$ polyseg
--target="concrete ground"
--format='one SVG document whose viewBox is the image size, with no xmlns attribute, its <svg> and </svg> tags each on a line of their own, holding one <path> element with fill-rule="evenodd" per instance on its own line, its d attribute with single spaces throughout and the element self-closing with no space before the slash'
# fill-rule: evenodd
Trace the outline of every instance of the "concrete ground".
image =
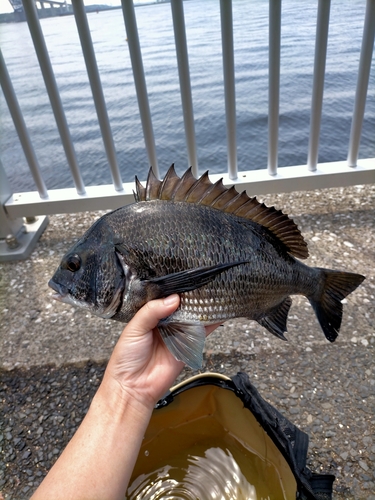
<svg viewBox="0 0 375 500">
<path fill-rule="evenodd" d="M 375 185 L 265 196 L 262 200 L 288 213 L 296 221 L 309 245 L 309 265 L 357 272 L 366 276 L 364 283 L 344 301 L 344 316 L 339 338 L 332 345 L 325 340 L 310 305 L 304 298 L 295 297 L 289 314 L 287 342 L 279 341 L 254 322 L 242 319 L 228 322 L 213 333 L 206 342 L 204 370 L 217 371 L 231 376 L 240 371 L 245 371 L 264 397 L 310 436 L 308 464 L 312 470 L 333 472 L 337 478 L 334 484 L 335 498 L 375 499 L 375 256 Z M 86 312 L 52 300 L 47 284 L 64 253 L 101 213 L 50 216 L 50 223 L 30 258 L 23 262 L 4 263 L 0 265 L 0 401 L 0 490 L 5 498 L 28 498 L 61 451 L 81 420 L 99 383 L 107 360 L 122 329 L 121 324 L 91 316 Z M 190 377 L 194 373 L 186 368 L 180 378 Z"/>
</svg>

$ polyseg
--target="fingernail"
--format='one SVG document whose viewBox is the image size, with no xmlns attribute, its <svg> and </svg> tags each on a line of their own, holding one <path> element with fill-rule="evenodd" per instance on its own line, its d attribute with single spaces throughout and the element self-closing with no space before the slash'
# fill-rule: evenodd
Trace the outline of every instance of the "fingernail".
<svg viewBox="0 0 375 500">
<path fill-rule="evenodd" d="M 177 294 L 173 294 L 163 299 L 163 301 L 164 305 L 169 306 L 173 305 L 177 303 L 179 299 L 179 297 Z"/>
</svg>

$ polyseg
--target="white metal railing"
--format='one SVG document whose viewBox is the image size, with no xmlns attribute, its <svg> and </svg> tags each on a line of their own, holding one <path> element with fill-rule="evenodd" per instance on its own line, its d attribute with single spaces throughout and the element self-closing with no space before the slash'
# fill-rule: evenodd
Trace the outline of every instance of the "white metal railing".
<svg viewBox="0 0 375 500">
<path fill-rule="evenodd" d="M 122 191 L 123 187 L 120 173 L 117 161 L 117 157 L 105 102 L 98 69 L 95 56 L 89 27 L 83 3 L 82 1 L 77 1 L 72 4 L 83 53 L 94 100 L 94 102 L 103 139 L 104 145 L 111 171 L 113 183 L 116 191 Z"/>
<path fill-rule="evenodd" d="M 181 1 L 171 2 L 175 41 L 179 76 L 179 80 L 181 91 L 182 105 L 185 131 L 188 157 L 188 162 L 193 168 L 193 174 L 198 176 L 198 162 L 195 132 L 193 107 L 189 68 L 186 35 L 184 16 L 183 5 Z"/>
<path fill-rule="evenodd" d="M 276 1 L 270 0 L 269 5 L 269 78 L 268 131 L 268 174 L 274 177 L 277 173 L 278 145 L 279 115 L 279 96 L 280 74 L 281 18 L 281 1 Z"/>
<path fill-rule="evenodd" d="M 360 59 L 354 109 L 349 143 L 348 164 L 351 167 L 355 167 L 357 164 L 360 140 L 363 120 L 367 93 L 371 65 L 371 61 L 374 45 L 375 23 L 375 0 L 367 0 L 365 20 Z"/>
<path fill-rule="evenodd" d="M 318 0 L 318 7 L 310 130 L 307 165 L 278 168 L 279 93 L 280 81 L 281 13 L 281 0 L 269 0 L 269 102 L 268 125 L 268 170 L 238 172 L 237 163 L 235 85 L 232 9 L 232 0 L 220 0 L 225 107 L 227 131 L 228 171 L 212 178 L 223 177 L 225 184 L 237 184 L 252 194 L 271 192 L 282 192 L 375 182 L 375 159 L 358 160 L 359 149 L 374 42 L 375 26 L 375 0 L 367 1 L 354 110 L 353 114 L 347 161 L 318 164 L 319 137 L 322 108 L 330 8 L 330 0 Z M 61 139 L 76 188 L 47 190 L 38 163 L 4 60 L 0 51 L 0 73 L 1 85 L 35 183 L 37 191 L 22 193 L 11 193 L 7 181 L 1 182 L 0 231 L 0 258 L 10 259 L 16 253 L 3 243 L 10 234 L 19 238 L 23 231 L 18 228 L 16 235 L 13 221 L 20 217 L 114 208 L 133 201 L 133 183 L 122 183 L 108 115 L 90 32 L 84 7 L 83 0 L 72 0 L 73 9 L 104 145 L 113 181 L 111 185 L 85 187 L 83 182 L 55 78 L 34 2 L 30 0 L 23 0 L 25 14 Z M 144 137 L 149 162 L 158 176 L 158 166 L 152 122 L 133 1 L 122 0 L 122 7 Z M 183 5 L 183 0 L 171 0 L 171 4 L 188 159 L 193 168 L 194 175 L 198 175 L 198 164 Z M 5 179 L 3 168 L 0 162 L 1 177 Z M 21 256 L 27 255 L 26 249 Z"/>
<path fill-rule="evenodd" d="M 316 39 L 314 69 L 314 75 L 312 97 L 310 129 L 307 166 L 310 171 L 317 170 L 319 142 L 319 136 L 322 112 L 323 96 L 324 80 L 326 59 L 328 36 L 330 5 L 330 0 L 320 0 L 318 9 Z"/>
<path fill-rule="evenodd" d="M 85 195 L 85 188 L 78 164 L 74 147 L 71 137 L 62 103 L 44 38 L 37 13 L 36 7 L 34 1 L 23 0 L 23 5 L 32 39 L 41 69 L 49 98 L 66 156 L 78 194 Z"/>
</svg>

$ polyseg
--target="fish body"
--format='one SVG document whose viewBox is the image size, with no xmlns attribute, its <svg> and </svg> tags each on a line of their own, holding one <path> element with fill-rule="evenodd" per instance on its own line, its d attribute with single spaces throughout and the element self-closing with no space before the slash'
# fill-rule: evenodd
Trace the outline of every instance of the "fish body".
<svg viewBox="0 0 375 500">
<path fill-rule="evenodd" d="M 192 176 L 190 169 L 181 179 L 176 175 L 172 165 L 164 181 L 158 181 L 151 172 L 145 188 L 137 181 L 136 203 L 123 207 L 105 215 L 95 223 L 65 256 L 49 284 L 59 294 L 54 298 L 88 309 L 96 315 L 127 323 L 147 301 L 179 292 L 181 299 L 180 306 L 175 313 L 161 321 L 158 326 L 161 336 L 174 356 L 194 368 L 201 367 L 205 333 L 204 326 L 223 322 L 231 318 L 244 317 L 254 320 L 283 340 L 292 295 L 303 295 L 308 298 L 328 340 L 335 341 L 341 324 L 342 312 L 341 301 L 363 281 L 364 277 L 357 274 L 310 267 L 298 260 L 307 256 L 307 246 L 294 222 L 283 213 L 251 199 L 247 195 L 224 187 L 221 183 L 211 184 L 206 173 L 198 180 Z"/>
</svg>

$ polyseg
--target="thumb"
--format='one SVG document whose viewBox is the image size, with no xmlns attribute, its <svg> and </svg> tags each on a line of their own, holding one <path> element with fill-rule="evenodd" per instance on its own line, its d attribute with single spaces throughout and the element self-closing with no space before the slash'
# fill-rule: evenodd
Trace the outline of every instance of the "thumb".
<svg viewBox="0 0 375 500">
<path fill-rule="evenodd" d="M 161 319 L 165 318 L 174 312 L 180 304 L 180 295 L 174 294 L 162 299 L 157 299 L 146 303 L 136 314 L 129 323 L 129 328 L 126 329 L 129 331 L 129 336 L 137 336 L 140 334 L 144 334 L 155 328 Z"/>
</svg>

